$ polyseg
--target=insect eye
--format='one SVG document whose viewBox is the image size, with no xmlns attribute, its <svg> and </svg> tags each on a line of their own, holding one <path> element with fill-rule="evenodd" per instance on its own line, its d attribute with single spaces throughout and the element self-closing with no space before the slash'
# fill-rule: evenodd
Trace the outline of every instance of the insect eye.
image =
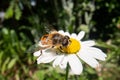
<svg viewBox="0 0 120 80">
<path fill-rule="evenodd" d="M 70 37 L 68 36 L 64 36 L 65 39 L 70 39 Z"/>
<path fill-rule="evenodd" d="M 63 46 L 67 46 L 69 43 L 69 38 L 70 40 L 69 36 L 64 36 L 62 44 Z"/>
</svg>

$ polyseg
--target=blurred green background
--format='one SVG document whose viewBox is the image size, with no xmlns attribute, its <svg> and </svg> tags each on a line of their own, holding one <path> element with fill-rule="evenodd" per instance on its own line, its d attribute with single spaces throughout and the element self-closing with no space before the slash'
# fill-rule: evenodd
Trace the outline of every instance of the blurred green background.
<svg viewBox="0 0 120 80">
<path fill-rule="evenodd" d="M 107 55 L 108 56 L 105 62 L 99 62 L 103 65 L 102 66 L 99 71 L 97 71 L 89 66 L 87 64 L 83 63 L 84 68 L 83 73 L 79 76 L 69 76 L 69 80 L 120 80 L 120 26 L 120 2 L 116 0 L 0 0 L 0 80 L 64 80 L 65 78 L 65 73 L 56 68 L 57 69 L 53 68 L 51 64 L 43 64 L 37 65 L 36 60 L 37 59 L 33 56 L 32 52 L 27 52 L 30 46 L 31 46 L 38 42 L 41 36 L 49 31 L 50 27 L 52 29 L 68 31 L 71 33 L 73 32 L 77 33 L 82 30 L 86 32 L 86 37 L 82 40 L 89 40 L 87 39 L 95 40 L 97 44 L 97 47 L 101 48 Z"/>
</svg>

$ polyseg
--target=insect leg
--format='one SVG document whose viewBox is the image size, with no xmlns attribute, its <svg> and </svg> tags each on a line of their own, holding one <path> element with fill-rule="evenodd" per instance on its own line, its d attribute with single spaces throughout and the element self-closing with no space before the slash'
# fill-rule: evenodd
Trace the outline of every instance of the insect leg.
<svg viewBox="0 0 120 80">
<path fill-rule="evenodd" d="M 40 52 L 41 53 L 40 56 L 43 54 L 41 49 Z"/>
<path fill-rule="evenodd" d="M 55 46 L 52 46 L 53 49 Z"/>
</svg>

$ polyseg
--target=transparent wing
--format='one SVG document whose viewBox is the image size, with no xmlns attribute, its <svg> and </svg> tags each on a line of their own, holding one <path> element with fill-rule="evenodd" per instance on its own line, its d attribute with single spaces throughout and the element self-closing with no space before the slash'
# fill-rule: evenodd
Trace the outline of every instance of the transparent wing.
<svg viewBox="0 0 120 80">
<path fill-rule="evenodd" d="M 32 53 L 41 49 L 43 47 L 41 47 L 37 44 L 35 44 L 31 46 L 27 49 L 26 53 Z"/>
<path fill-rule="evenodd" d="M 36 51 L 45 49 L 51 46 L 48 46 L 42 47 L 37 44 L 34 45 L 30 46 L 26 52 L 27 53 L 34 53 Z"/>
<path fill-rule="evenodd" d="M 44 26 L 44 30 L 48 33 L 51 33 L 52 31 L 56 31 L 56 30 L 53 26 L 48 23 L 43 23 L 42 26 Z"/>
</svg>

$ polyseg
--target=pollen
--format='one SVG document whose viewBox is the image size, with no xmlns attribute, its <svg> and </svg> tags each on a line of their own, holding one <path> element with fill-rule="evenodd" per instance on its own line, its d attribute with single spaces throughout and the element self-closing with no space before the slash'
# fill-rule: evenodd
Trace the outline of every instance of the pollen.
<svg viewBox="0 0 120 80">
<path fill-rule="evenodd" d="M 67 47 L 63 47 L 61 48 L 63 52 L 67 53 L 68 54 L 73 54 L 77 53 L 80 49 L 81 48 L 80 43 L 79 41 L 73 38 L 70 38 L 70 43 Z"/>
</svg>

